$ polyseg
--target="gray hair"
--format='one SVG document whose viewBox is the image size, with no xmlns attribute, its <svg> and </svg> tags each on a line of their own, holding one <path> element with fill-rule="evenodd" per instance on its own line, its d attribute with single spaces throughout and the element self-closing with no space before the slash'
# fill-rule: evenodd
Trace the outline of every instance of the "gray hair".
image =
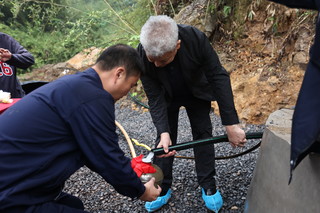
<svg viewBox="0 0 320 213">
<path fill-rule="evenodd" d="M 178 39 L 178 27 L 176 22 L 171 18 L 165 15 L 161 15 L 157 16 L 151 16 L 143 26 L 141 30 L 140 38 L 140 42 L 145 50 L 148 56 L 156 57 L 161 56 L 166 53 L 172 51 L 176 47 Z"/>
</svg>

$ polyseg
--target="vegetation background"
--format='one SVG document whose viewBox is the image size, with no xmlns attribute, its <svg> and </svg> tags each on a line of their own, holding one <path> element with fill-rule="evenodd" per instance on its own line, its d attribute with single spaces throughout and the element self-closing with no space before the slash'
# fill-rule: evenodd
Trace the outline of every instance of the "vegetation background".
<svg viewBox="0 0 320 213">
<path fill-rule="evenodd" d="M 178 14 L 183 7 L 195 1 L 191 0 L 124 0 L 120 1 L 114 0 L 0 0 L 0 31 L 11 35 L 35 56 L 36 60 L 36 64 L 31 68 L 37 68 L 47 64 L 52 64 L 67 60 L 84 49 L 91 47 L 99 47 L 104 48 L 109 45 L 116 43 L 122 42 L 130 45 L 136 47 L 139 41 L 140 28 L 150 15 L 161 14 L 165 14 L 173 17 Z M 245 35 L 245 23 L 249 20 L 253 20 L 257 14 L 257 10 L 266 0 L 210 0 L 205 2 L 206 13 L 212 17 L 216 30 L 210 40 L 218 40 L 223 36 L 227 42 L 239 39 Z M 278 14 L 274 8 L 267 7 L 262 9 L 268 12 L 268 17 L 264 20 L 265 24 L 271 26 L 267 36 L 271 35 L 275 36 L 283 33 L 283 27 L 287 27 L 289 23 L 283 23 L 286 14 Z M 302 10 L 299 14 L 300 18 L 311 15 L 310 13 L 316 14 L 315 12 Z"/>
<path fill-rule="evenodd" d="M 165 14 L 174 17 L 184 6 L 193 2 L 192 0 L 124 0 L 120 1 L 114 0 L 0 0 L 0 31 L 11 35 L 35 56 L 36 64 L 31 68 L 38 68 L 46 64 L 52 64 L 67 60 L 84 49 L 91 47 L 105 47 L 112 44 L 122 42 L 130 45 L 136 47 L 138 43 L 139 39 L 140 28 L 150 15 L 161 14 Z M 241 27 L 238 27 L 235 31 L 232 23 L 244 23 L 243 17 L 251 18 L 255 15 L 251 6 L 262 1 L 260 0 L 241 0 L 237 1 L 227 0 L 211 0 L 203 7 L 207 7 L 207 13 L 212 13 L 215 23 L 219 23 L 219 31 L 223 32 L 224 36 L 228 35 L 236 38 L 241 36 Z M 229 29 L 233 29 L 231 34 Z M 244 17 L 242 13 L 246 13 Z"/>
<path fill-rule="evenodd" d="M 35 68 L 40 67 L 46 64 L 50 64 L 65 61 L 84 49 L 90 47 L 105 47 L 114 43 L 123 42 L 133 46 L 138 45 L 139 30 L 143 23 L 152 12 L 150 5 L 153 1 L 141 0 L 124 0 L 120 1 L 114 0 L 0 0 L 0 31 L 11 35 L 35 56 L 36 60 Z"/>
<path fill-rule="evenodd" d="M 125 43 L 134 47 L 138 46 L 140 29 L 150 15 L 157 15 L 164 14 L 176 19 L 178 23 L 184 23 L 202 27 L 206 32 L 210 29 L 209 38 L 218 54 L 222 64 L 230 74 L 236 107 L 240 118 L 244 122 L 260 124 L 265 122 L 271 112 L 283 108 L 292 108 L 295 104 L 304 73 L 309 57 L 309 49 L 313 42 L 315 22 L 317 18 L 317 11 L 294 9 L 266 0 L 126 0 L 119 1 L 114 0 L 0 0 L 0 31 L 11 35 L 35 56 L 36 62 L 27 72 L 20 70 L 19 79 L 23 81 L 37 80 L 50 81 L 62 75 L 64 70 L 56 68 L 55 64 L 67 61 L 87 49 L 103 49 L 115 43 Z M 146 103 L 146 99 L 142 86 L 140 82 L 131 95 Z M 212 102 L 215 113 L 219 114 L 218 105 Z"/>
</svg>

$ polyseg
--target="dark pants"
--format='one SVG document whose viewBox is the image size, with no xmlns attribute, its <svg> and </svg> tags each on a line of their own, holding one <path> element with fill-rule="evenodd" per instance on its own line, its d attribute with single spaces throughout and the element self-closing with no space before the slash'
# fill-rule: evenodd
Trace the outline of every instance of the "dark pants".
<svg viewBox="0 0 320 213">
<path fill-rule="evenodd" d="M 187 114 L 189 118 L 192 130 L 193 140 L 203 139 L 212 137 L 212 127 L 211 120 L 209 115 L 211 108 L 211 102 L 198 99 L 192 99 L 187 101 L 178 103 L 176 102 L 172 103 L 168 108 L 168 116 L 170 131 L 170 135 L 173 145 L 175 145 L 177 140 L 178 120 L 180 106 L 184 106 L 186 108 Z M 214 189 L 216 188 L 214 176 L 215 174 L 215 155 L 214 144 L 209 145 L 201 146 L 194 148 L 195 163 L 196 167 L 197 177 L 200 186 L 206 189 Z M 165 195 L 172 184 L 172 169 L 174 157 L 160 158 L 154 158 L 154 163 L 159 166 L 162 170 L 164 174 L 164 179 L 161 186 L 162 188 L 161 196 Z M 158 135 L 157 144 L 158 145 L 160 138 Z"/>
<path fill-rule="evenodd" d="M 85 211 L 84 212 L 84 207 L 82 201 L 78 198 L 74 196 L 70 195 L 66 193 L 61 193 L 59 197 L 55 200 L 54 201 L 36 205 L 31 206 L 27 206 L 13 207 L 8 209 L 2 210 L 1 209 L 1 213 L 89 213 Z"/>
</svg>

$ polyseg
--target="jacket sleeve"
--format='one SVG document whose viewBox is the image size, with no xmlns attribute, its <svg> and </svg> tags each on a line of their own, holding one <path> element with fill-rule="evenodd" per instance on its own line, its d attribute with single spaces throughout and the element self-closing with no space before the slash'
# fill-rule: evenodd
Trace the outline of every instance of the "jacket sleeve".
<svg viewBox="0 0 320 213">
<path fill-rule="evenodd" d="M 8 40 L 9 43 L 10 41 L 10 47 L 9 51 L 12 53 L 12 58 L 5 63 L 9 63 L 8 64 L 19 68 L 26 69 L 32 65 L 34 64 L 34 58 L 31 53 L 30 53 L 14 39 L 10 37 Z"/>
<path fill-rule="evenodd" d="M 219 106 L 220 115 L 222 120 L 222 125 L 230 125 L 239 123 L 238 115 L 237 114 L 234 103 L 233 96 L 230 79 L 229 75 L 220 62 L 217 54 L 212 47 L 208 39 L 205 34 L 200 31 L 195 31 L 196 36 L 199 43 L 198 48 L 197 48 L 203 64 L 204 69 L 203 70 L 208 81 L 211 86 L 216 100 Z"/>
<path fill-rule="evenodd" d="M 320 7 L 320 0 L 286 0 L 268 0 L 273 2 L 285 5 L 289 7 L 294 8 L 310 9 L 317 10 L 319 11 Z"/>
<path fill-rule="evenodd" d="M 78 144 L 83 154 L 85 161 L 85 165 L 102 176 L 104 179 L 114 187 L 116 191 L 123 195 L 133 198 L 138 198 L 145 192 L 145 187 L 131 167 L 131 160 L 127 157 L 125 155 L 119 146 L 116 131 L 114 109 L 114 104 L 111 98 L 107 99 L 104 97 L 98 100 L 92 101 L 84 104 L 72 113 L 68 122 L 69 122 Z"/>
<path fill-rule="evenodd" d="M 167 106 L 165 98 L 165 91 L 156 77 L 156 73 L 154 73 L 154 70 L 151 70 L 151 67 L 145 55 L 145 53 L 141 44 L 140 43 L 137 49 L 144 62 L 146 70 L 145 74 L 141 75 L 141 81 L 148 99 L 148 103 L 151 116 L 154 124 L 157 130 L 158 135 L 159 135 L 164 132 L 170 132 L 169 127 L 167 113 Z"/>
</svg>

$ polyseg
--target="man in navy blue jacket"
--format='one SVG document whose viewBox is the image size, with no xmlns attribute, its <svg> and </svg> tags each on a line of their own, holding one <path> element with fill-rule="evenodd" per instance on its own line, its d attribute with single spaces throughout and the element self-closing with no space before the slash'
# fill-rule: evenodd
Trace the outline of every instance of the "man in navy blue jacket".
<svg viewBox="0 0 320 213">
<path fill-rule="evenodd" d="M 33 91 L 0 115 L 0 212 L 4 213 L 27 212 L 84 212 L 82 202 L 77 198 L 62 192 L 65 181 L 76 171 L 84 165 L 99 174 L 120 193 L 131 198 L 138 198 L 144 201 L 153 201 L 160 194 L 161 188 L 154 188 L 154 179 L 143 185 L 138 177 L 131 167 L 131 160 L 124 155 L 118 144 L 118 138 L 116 132 L 114 103 L 126 94 L 137 82 L 144 68 L 141 60 L 136 50 L 126 45 L 116 45 L 108 48 L 101 54 L 94 66 L 78 74 L 66 76 L 45 85 Z"/>
<path fill-rule="evenodd" d="M 12 98 L 22 98 L 25 94 L 17 77 L 17 68 L 27 69 L 29 67 L 34 64 L 34 57 L 22 46 L 15 39 L 8 35 L 0 32 L 0 89 L 6 92 L 10 92 Z"/>
<path fill-rule="evenodd" d="M 320 18 L 318 13 L 318 18 L 316 22 L 316 33 L 313 45 L 310 50 L 310 58 L 298 97 L 293 117 L 291 147 L 291 158 L 290 162 L 291 168 L 291 173 L 296 166 L 303 160 L 306 155 L 312 151 L 320 152 L 320 99 L 319 95 L 320 89 Z M 320 12 L 320 0 L 307 0 L 303 1 L 297 0 L 271 0 L 273 1 L 291 7 L 296 8 L 311 9 Z"/>
</svg>

